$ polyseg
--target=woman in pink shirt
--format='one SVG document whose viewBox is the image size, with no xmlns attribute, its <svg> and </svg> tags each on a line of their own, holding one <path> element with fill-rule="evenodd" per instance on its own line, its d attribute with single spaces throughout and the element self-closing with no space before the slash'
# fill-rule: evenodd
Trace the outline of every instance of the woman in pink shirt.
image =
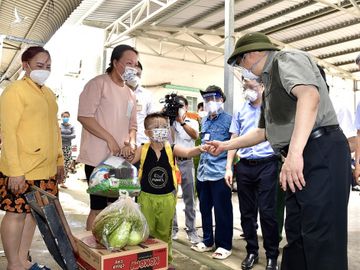
<svg viewBox="0 0 360 270">
<path fill-rule="evenodd" d="M 110 155 L 121 155 L 127 158 L 131 158 L 135 151 L 136 145 L 136 131 L 137 127 L 136 114 L 136 99 L 132 90 L 124 83 L 137 74 L 138 53 L 133 47 L 126 45 L 118 45 L 112 52 L 110 64 L 106 71 L 106 73 L 95 77 L 88 82 L 80 96 L 79 102 L 78 119 L 83 126 L 81 139 L 80 152 L 78 161 L 84 163 L 86 176 L 88 181 L 94 168 L 102 161 Z M 98 213 L 110 203 L 116 200 L 100 196 L 90 195 L 90 212 L 88 217 L 86 226 L 87 230 L 91 230 L 93 222 Z"/>
</svg>

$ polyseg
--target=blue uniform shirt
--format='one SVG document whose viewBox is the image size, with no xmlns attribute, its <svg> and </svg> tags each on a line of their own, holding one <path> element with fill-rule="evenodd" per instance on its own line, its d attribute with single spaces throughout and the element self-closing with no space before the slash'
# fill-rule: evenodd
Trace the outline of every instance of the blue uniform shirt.
<svg viewBox="0 0 360 270">
<path fill-rule="evenodd" d="M 203 118 L 201 130 L 201 139 L 203 145 L 207 141 L 212 140 L 225 141 L 230 139 L 231 135 L 229 131 L 232 116 L 222 111 L 214 118 L 212 120 L 208 117 Z M 216 181 L 224 178 L 225 171 L 227 158 L 227 152 L 223 152 L 218 156 L 213 156 L 208 153 L 202 153 L 200 158 L 197 177 L 199 181 Z"/>
<path fill-rule="evenodd" d="M 250 102 L 246 101 L 243 105 L 240 110 L 233 115 L 232 122 L 230 128 L 230 132 L 236 134 L 240 136 L 247 133 L 258 126 L 261 110 L 260 106 L 254 107 Z M 274 155 L 274 152 L 268 141 L 266 141 L 252 147 L 244 148 L 239 149 L 238 153 L 240 156 L 240 158 L 253 159 L 257 159 L 264 158 L 269 156 Z"/>
</svg>

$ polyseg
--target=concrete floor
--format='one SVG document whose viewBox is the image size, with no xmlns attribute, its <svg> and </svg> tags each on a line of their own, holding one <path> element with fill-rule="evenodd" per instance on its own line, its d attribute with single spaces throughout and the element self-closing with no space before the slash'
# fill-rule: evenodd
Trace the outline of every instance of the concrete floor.
<svg viewBox="0 0 360 270">
<path fill-rule="evenodd" d="M 241 231 L 240 222 L 240 215 L 238 209 L 237 195 L 233 194 L 234 220 L 234 228 L 233 251 L 232 255 L 227 259 L 223 261 L 218 261 L 211 258 L 211 252 L 200 254 L 195 252 L 190 249 L 191 244 L 187 241 L 185 231 L 181 229 L 178 235 L 179 239 L 174 242 L 174 266 L 180 270 L 216 270 L 241 269 L 240 264 L 246 255 L 245 246 L 245 241 L 240 238 Z M 84 180 L 84 174 L 81 167 L 76 175 L 71 175 L 66 184 L 70 187 L 66 190 L 61 190 L 60 200 L 68 222 L 73 234 L 83 231 L 88 211 L 88 196 L 86 192 L 87 184 Z M 360 265 L 360 192 L 351 192 L 349 204 L 349 265 L 349 270 L 360 270 Z M 34 261 L 45 264 L 53 270 L 60 270 L 60 268 L 49 254 L 41 236 L 37 230 L 31 250 L 31 254 Z M 180 198 L 177 205 L 179 224 L 180 228 L 184 227 L 184 204 Z M 266 262 L 262 243 L 260 243 L 260 257 L 259 264 L 255 265 L 254 270 L 264 270 Z M 6 259 L 2 251 L 0 254 L 0 270 L 6 270 Z M 200 214 L 198 210 L 197 215 L 197 223 L 199 226 L 199 234 L 202 235 Z M 286 244 L 286 240 L 283 240 L 280 245 L 281 249 Z M 0 222 L 4 214 L 0 211 Z M 0 252 L 2 249 L 2 244 L 0 241 Z M 258 241 L 262 241 L 261 234 Z M 279 261 L 282 259 L 280 255 Z"/>
</svg>

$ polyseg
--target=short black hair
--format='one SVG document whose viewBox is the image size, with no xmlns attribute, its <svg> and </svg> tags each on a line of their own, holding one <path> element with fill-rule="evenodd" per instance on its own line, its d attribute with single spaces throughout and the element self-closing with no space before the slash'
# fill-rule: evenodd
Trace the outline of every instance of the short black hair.
<svg viewBox="0 0 360 270">
<path fill-rule="evenodd" d="M 146 130 L 149 126 L 150 119 L 151 120 L 157 118 L 161 118 L 166 120 L 167 122 L 169 118 L 163 113 L 161 112 L 153 112 L 155 113 L 151 113 L 146 116 L 144 120 L 144 127 Z"/>
<path fill-rule="evenodd" d="M 141 63 L 140 62 L 139 60 L 137 66 L 140 70 L 144 71 L 143 70 L 143 67 Z"/>
<path fill-rule="evenodd" d="M 183 101 L 185 106 L 188 106 L 188 101 L 184 96 L 180 95 L 178 97 L 179 100 Z"/>
<path fill-rule="evenodd" d="M 197 108 L 199 111 L 200 108 L 204 108 L 204 104 L 205 103 L 201 102 L 197 104 Z"/>
<path fill-rule="evenodd" d="M 61 113 L 61 117 L 63 117 L 64 114 L 68 114 L 70 117 L 70 113 L 67 111 L 65 111 Z"/>
</svg>

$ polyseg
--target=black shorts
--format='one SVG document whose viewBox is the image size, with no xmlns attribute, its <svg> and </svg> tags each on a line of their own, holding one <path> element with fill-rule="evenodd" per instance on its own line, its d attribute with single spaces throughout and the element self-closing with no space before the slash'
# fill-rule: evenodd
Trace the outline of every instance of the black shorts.
<svg viewBox="0 0 360 270">
<path fill-rule="evenodd" d="M 102 210 L 107 207 L 108 204 L 113 202 L 117 200 L 117 198 L 109 198 L 102 196 L 94 195 L 90 194 L 90 209 L 93 210 Z M 95 167 L 94 166 L 86 165 L 85 163 L 85 173 L 88 185 L 89 183 L 90 176 L 93 171 Z"/>
</svg>

